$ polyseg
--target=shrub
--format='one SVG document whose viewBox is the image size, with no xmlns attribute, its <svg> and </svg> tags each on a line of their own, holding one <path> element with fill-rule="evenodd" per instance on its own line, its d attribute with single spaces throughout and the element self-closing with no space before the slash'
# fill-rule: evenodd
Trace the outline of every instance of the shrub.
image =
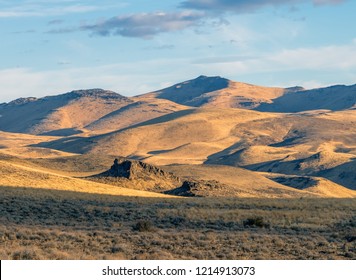
<svg viewBox="0 0 356 280">
<path fill-rule="evenodd" d="M 154 229 L 153 225 L 151 221 L 141 221 L 137 222 L 133 227 L 133 230 L 141 232 L 149 232 L 154 231 Z"/>
<path fill-rule="evenodd" d="M 255 217 L 249 218 L 243 221 L 244 228 L 245 227 L 261 227 L 259 228 L 265 227 L 269 227 L 269 224 L 264 221 L 263 217 L 262 217 L 258 216 L 260 217 Z"/>
<path fill-rule="evenodd" d="M 41 259 L 41 256 L 38 255 L 37 252 L 31 249 L 22 249 L 24 250 L 19 250 L 14 252 L 12 255 L 12 259 L 15 260 L 36 260 Z"/>
</svg>

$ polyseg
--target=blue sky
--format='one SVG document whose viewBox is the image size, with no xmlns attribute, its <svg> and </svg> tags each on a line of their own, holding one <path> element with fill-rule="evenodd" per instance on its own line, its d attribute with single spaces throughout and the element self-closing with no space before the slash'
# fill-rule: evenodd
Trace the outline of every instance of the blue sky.
<svg viewBox="0 0 356 280">
<path fill-rule="evenodd" d="M 261 85 L 285 87 L 299 85 L 309 88 L 338 84 L 356 84 L 356 1 L 348 0 L 177 0 L 156 1 L 136 0 L 131 1 L 13 0 L 0 0 L 0 30 L 1 34 L 0 49 L 1 58 L 0 69 L 0 103 L 20 97 L 58 94 L 75 89 L 98 88 L 110 89 L 125 95 L 135 95 L 154 90 L 201 75 L 222 76 L 233 80 Z"/>
</svg>

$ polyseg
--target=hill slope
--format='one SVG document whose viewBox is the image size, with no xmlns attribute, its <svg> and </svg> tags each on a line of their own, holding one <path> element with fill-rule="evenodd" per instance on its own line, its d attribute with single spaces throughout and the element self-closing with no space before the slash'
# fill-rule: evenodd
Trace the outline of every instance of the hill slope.
<svg viewBox="0 0 356 280">
<path fill-rule="evenodd" d="M 78 133 L 80 129 L 101 117 L 128 104 L 132 103 L 133 101 L 116 93 L 99 89 L 94 89 L 90 90 L 81 90 L 55 96 L 50 96 L 42 98 L 22 98 L 0 105 L 0 130 L 11 132 L 27 133 L 34 134 L 41 134 L 51 132 L 52 135 L 59 135 L 64 136 Z"/>
<path fill-rule="evenodd" d="M 161 116 L 174 112 L 190 108 L 167 100 L 162 100 L 154 98 L 142 98 L 138 99 L 132 98 L 134 102 L 120 108 L 102 117 L 86 126 L 85 128 L 97 132 L 102 132 L 118 130 L 127 127 Z"/>
<path fill-rule="evenodd" d="M 273 116 L 272 114 L 238 109 L 224 109 L 200 108 L 198 109 L 189 109 L 173 113 L 139 124 L 134 127 L 128 128 L 114 132 L 91 137 L 72 137 L 53 141 L 41 144 L 40 146 L 50 148 L 67 151 L 82 153 L 101 153 L 115 155 L 128 156 L 139 159 L 150 158 L 150 162 L 157 164 L 180 163 L 202 163 L 206 160 L 208 155 L 218 152 L 234 144 L 240 139 L 239 135 L 230 134 L 232 129 L 238 124 Z"/>
</svg>

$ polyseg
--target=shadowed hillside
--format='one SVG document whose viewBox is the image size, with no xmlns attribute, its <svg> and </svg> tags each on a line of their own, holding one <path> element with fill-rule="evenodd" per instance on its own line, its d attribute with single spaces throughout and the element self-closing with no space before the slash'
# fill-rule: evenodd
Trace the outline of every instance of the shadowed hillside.
<svg viewBox="0 0 356 280">
<path fill-rule="evenodd" d="M 297 112 L 311 110 L 325 109 L 334 111 L 355 108 L 356 102 L 356 85 L 349 86 L 339 85 L 335 86 L 289 93 L 279 97 L 273 100 L 273 103 L 266 104 L 262 104 L 255 109 L 260 111 L 273 112 Z"/>
</svg>

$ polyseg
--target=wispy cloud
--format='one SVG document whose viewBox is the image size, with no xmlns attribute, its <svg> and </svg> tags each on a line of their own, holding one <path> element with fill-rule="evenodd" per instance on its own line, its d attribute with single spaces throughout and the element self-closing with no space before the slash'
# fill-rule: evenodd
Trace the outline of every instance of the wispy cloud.
<svg viewBox="0 0 356 280">
<path fill-rule="evenodd" d="M 64 23 L 64 20 L 59 19 L 55 19 L 50 21 L 49 20 L 48 25 L 58 25 Z"/>
<path fill-rule="evenodd" d="M 103 7 L 91 5 L 70 4 L 62 5 L 51 5 L 51 6 L 40 3 L 31 3 L 29 4 L 9 7 L 0 10 L 0 18 L 13 18 L 18 17 L 16 18 L 27 17 L 38 17 L 57 16 L 69 14 L 82 13 L 86 13 L 104 9 Z"/>
<path fill-rule="evenodd" d="M 180 3 L 179 7 L 183 8 L 201 10 L 209 11 L 214 12 L 227 12 L 244 13 L 253 12 L 262 8 L 270 6 L 293 5 L 304 3 L 311 3 L 315 5 L 319 5 L 340 4 L 347 0 L 187 0 Z"/>
<path fill-rule="evenodd" d="M 57 28 L 51 29 L 45 32 L 45 33 L 52 34 L 61 34 L 74 32 L 80 30 L 76 27 L 65 27 L 61 28 Z"/>
<path fill-rule="evenodd" d="M 183 11 L 173 12 L 169 13 L 163 12 L 145 13 L 113 17 L 94 24 L 83 25 L 80 30 L 91 31 L 93 34 L 103 36 L 118 35 L 126 37 L 131 37 L 150 38 L 160 33 L 183 30 L 189 27 L 198 25 L 200 21 L 204 18 L 205 14 L 200 12 Z"/>
<path fill-rule="evenodd" d="M 153 46 L 142 48 L 145 50 L 171 50 L 175 48 L 175 45 L 171 44 L 162 44 L 164 45 Z"/>
</svg>

